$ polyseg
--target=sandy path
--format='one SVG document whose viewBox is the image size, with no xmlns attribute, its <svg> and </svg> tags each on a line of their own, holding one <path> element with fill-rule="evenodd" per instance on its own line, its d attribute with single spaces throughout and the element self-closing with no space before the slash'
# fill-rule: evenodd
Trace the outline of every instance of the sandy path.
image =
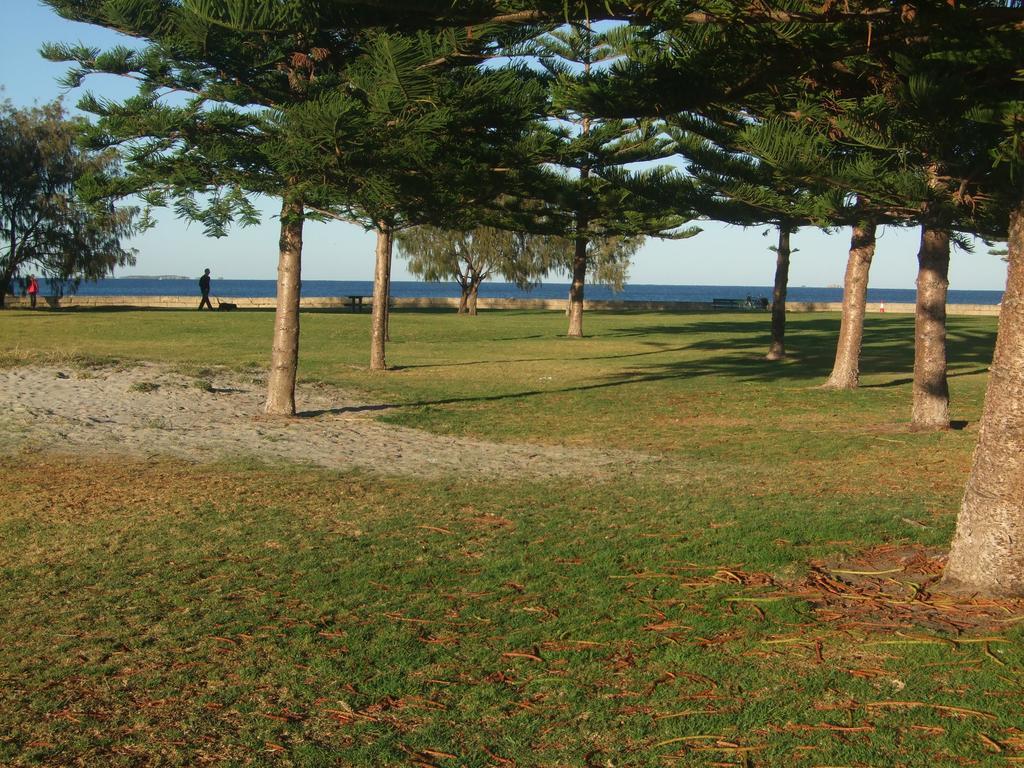
<svg viewBox="0 0 1024 768">
<path fill-rule="evenodd" d="M 208 379 L 214 391 L 200 389 L 195 378 L 175 373 L 165 366 L 145 363 L 132 367 L 82 369 L 75 367 L 34 366 L 0 369 L 0 428 L 7 437 L 1 450 L 14 451 L 30 448 L 78 452 L 104 451 L 144 456 L 171 455 L 198 461 L 251 455 L 267 461 L 283 460 L 340 469 L 355 468 L 388 475 L 443 476 L 467 472 L 492 477 L 508 477 L 568 475 L 595 477 L 630 471 L 654 458 L 640 453 L 526 444 L 501 444 L 439 435 L 375 422 L 347 393 L 325 386 L 303 385 L 296 394 L 299 407 L 307 416 L 293 420 L 260 419 L 265 392 L 260 379 L 220 370 Z"/>
</svg>

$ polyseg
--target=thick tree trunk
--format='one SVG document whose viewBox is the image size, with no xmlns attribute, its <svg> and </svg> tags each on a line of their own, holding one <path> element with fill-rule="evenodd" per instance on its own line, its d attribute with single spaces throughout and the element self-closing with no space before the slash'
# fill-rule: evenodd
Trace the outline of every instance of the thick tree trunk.
<svg viewBox="0 0 1024 768">
<path fill-rule="evenodd" d="M 766 356 L 767 360 L 778 360 L 785 357 L 786 298 L 791 251 L 790 246 L 790 228 L 784 224 L 779 226 L 779 236 L 777 252 L 777 262 L 773 294 L 771 326 L 771 341 L 769 350 Z"/>
<path fill-rule="evenodd" d="M 0 280 L 0 309 L 5 308 L 5 300 L 6 294 L 10 289 L 13 296 L 13 288 L 12 283 L 17 262 L 17 228 L 12 224 L 9 231 L 9 258 L 7 262 L 7 268 L 4 272 L 3 276 Z"/>
<path fill-rule="evenodd" d="M 876 224 L 872 220 L 854 225 L 845 276 L 841 324 L 833 370 L 828 379 L 822 386 L 829 389 L 856 389 L 859 385 L 859 361 L 862 345 L 869 273 L 876 245 Z"/>
<path fill-rule="evenodd" d="M 297 373 L 300 323 L 299 314 L 301 287 L 301 262 L 304 206 L 302 200 L 286 196 L 282 202 L 280 233 L 276 309 L 271 363 L 265 412 L 270 415 L 281 416 L 295 416 L 295 388 Z"/>
<path fill-rule="evenodd" d="M 468 314 L 475 317 L 478 313 L 478 301 L 479 283 L 475 278 L 471 283 L 468 300 Z"/>
<path fill-rule="evenodd" d="M 391 267 L 393 247 L 393 233 L 389 236 L 390 242 L 387 263 L 387 275 L 385 285 L 385 294 L 386 300 L 383 306 L 384 312 L 384 336 L 385 342 L 390 342 L 390 314 L 391 306 L 390 295 L 391 273 Z"/>
<path fill-rule="evenodd" d="M 466 314 L 469 310 L 469 281 L 463 273 L 459 271 L 459 309 L 458 314 Z"/>
<path fill-rule="evenodd" d="M 1009 264 L 1006 290 L 1001 306 L 995 352 L 990 372 L 979 436 L 942 585 L 946 590 L 1004 596 L 1024 596 L 1024 199 L 1011 213 L 1009 227 Z"/>
<path fill-rule="evenodd" d="M 376 259 L 372 308 L 372 328 L 370 370 L 387 370 L 385 348 L 388 335 L 387 329 L 391 257 L 392 253 L 392 229 L 386 222 L 379 222 L 377 228 Z"/>
<path fill-rule="evenodd" d="M 0 310 L 5 307 L 6 296 L 9 291 L 13 294 L 13 287 L 12 283 L 13 279 L 13 271 L 0 275 Z"/>
<path fill-rule="evenodd" d="M 575 248 L 573 261 L 572 280 L 569 295 L 568 318 L 568 326 L 567 337 L 583 337 L 583 314 L 584 290 L 587 267 L 587 254 L 588 238 L 579 236 L 575 240 Z"/>
<path fill-rule="evenodd" d="M 946 342 L 946 306 L 948 286 L 949 250 L 949 230 L 929 225 L 922 225 L 915 313 L 915 352 L 912 411 L 911 425 L 913 429 L 945 429 L 949 427 L 949 394 L 947 378 Z"/>
</svg>

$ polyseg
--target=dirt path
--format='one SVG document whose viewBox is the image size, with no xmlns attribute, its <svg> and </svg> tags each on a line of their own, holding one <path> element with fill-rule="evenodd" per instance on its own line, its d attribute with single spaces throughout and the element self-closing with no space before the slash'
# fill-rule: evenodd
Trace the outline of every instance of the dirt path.
<svg viewBox="0 0 1024 768">
<path fill-rule="evenodd" d="M 220 370 L 203 382 L 160 365 L 144 363 L 133 367 L 92 368 L 35 366 L 0 369 L 0 429 L 8 436 L 2 451 L 33 449 L 79 452 L 115 452 L 138 456 L 169 455 L 200 461 L 226 457 L 253 456 L 269 461 L 283 460 L 338 469 L 356 468 L 386 475 L 448 476 L 469 471 L 489 477 L 536 477 L 575 474 L 594 478 L 632 470 L 655 459 L 640 453 L 526 444 L 501 444 L 439 435 L 375 422 L 362 405 L 338 389 L 320 385 L 302 385 L 296 395 L 304 416 L 294 420 L 261 420 L 264 389 L 260 379 Z"/>
</svg>

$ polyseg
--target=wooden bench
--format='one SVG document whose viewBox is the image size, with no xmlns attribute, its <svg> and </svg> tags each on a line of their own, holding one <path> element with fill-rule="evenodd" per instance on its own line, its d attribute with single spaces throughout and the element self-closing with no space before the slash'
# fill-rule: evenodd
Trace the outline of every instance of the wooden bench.
<svg viewBox="0 0 1024 768">
<path fill-rule="evenodd" d="M 362 312 L 365 297 L 362 295 L 348 295 L 347 298 L 346 306 L 354 312 Z"/>
</svg>

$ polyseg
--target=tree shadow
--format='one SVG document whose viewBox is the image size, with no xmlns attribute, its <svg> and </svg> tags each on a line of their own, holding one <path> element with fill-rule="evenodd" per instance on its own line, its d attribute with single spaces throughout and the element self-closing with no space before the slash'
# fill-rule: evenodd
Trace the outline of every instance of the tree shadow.
<svg viewBox="0 0 1024 768">
<path fill-rule="evenodd" d="M 509 364 L 558 361 L 569 363 L 576 361 L 593 361 L 625 359 L 685 351 L 692 348 L 691 346 L 678 346 L 676 347 L 662 348 L 640 352 L 633 352 L 614 355 L 602 355 L 566 358 L 554 356 L 511 359 L 468 361 L 452 363 L 438 363 L 416 364 L 393 366 L 392 370 L 440 368 L 458 367 L 491 364 Z"/>
<path fill-rule="evenodd" d="M 770 329 L 766 317 L 712 316 L 701 313 L 671 315 L 672 324 L 650 324 L 613 328 L 600 333 L 599 337 L 652 337 L 648 344 L 657 348 L 637 352 L 579 357 L 556 356 L 411 365 L 401 368 L 420 369 L 530 363 L 636 359 L 638 363 L 629 370 L 610 372 L 601 381 L 556 389 L 533 389 L 489 395 L 424 399 L 410 402 L 369 404 L 305 411 L 298 415 L 305 418 L 334 414 L 378 412 L 401 408 L 503 401 L 546 395 L 583 392 L 669 380 L 686 380 L 714 376 L 745 382 L 802 381 L 809 387 L 824 379 L 831 370 L 839 326 L 839 316 L 791 318 L 787 335 L 788 359 L 769 362 L 762 357 L 768 346 Z M 863 385 L 866 390 L 904 386 L 913 380 L 904 375 L 913 370 L 914 317 L 910 316 L 873 316 L 866 318 L 860 369 L 865 375 L 897 377 L 885 382 Z M 995 328 L 977 328 L 976 319 L 956 317 L 947 322 L 947 355 L 950 362 L 949 378 L 985 373 L 990 363 L 995 339 Z M 131 311 L 164 312 L 185 310 L 178 308 L 83 307 L 53 312 L 52 317 L 83 312 L 113 313 Z M 653 356 L 695 351 L 704 353 L 696 360 L 658 361 L 645 360 Z M 671 344 L 670 337 L 699 337 L 683 344 Z M 542 338 L 543 334 L 531 334 L 521 337 L 502 338 L 495 341 Z M 536 315 L 530 312 L 501 310 L 509 315 Z M 449 310 L 436 309 L 433 314 L 454 314 Z M 333 308 L 322 312 L 338 313 Z"/>
<path fill-rule="evenodd" d="M 702 377 L 725 377 L 741 383 L 803 380 L 809 388 L 829 374 L 834 359 L 838 319 L 828 318 L 803 319 L 791 325 L 787 344 L 795 353 L 783 361 L 767 361 L 761 353 L 767 349 L 768 330 L 724 318 L 720 321 L 703 321 L 691 325 L 649 326 L 616 330 L 621 335 L 637 336 L 661 334 L 714 334 L 715 339 L 697 340 L 689 344 L 622 354 L 576 358 L 589 361 L 640 358 L 676 352 L 701 351 L 712 353 L 699 359 L 641 364 L 629 370 L 609 373 L 602 381 L 554 389 L 534 389 L 487 395 L 427 399 L 398 403 L 386 403 L 307 412 L 307 415 L 382 411 L 406 408 L 492 402 L 600 390 L 670 380 L 690 380 Z M 868 318 L 861 360 L 861 371 L 873 375 L 896 374 L 913 369 L 914 317 Z M 947 352 L 950 363 L 949 378 L 983 374 L 988 370 L 995 339 L 995 330 L 980 330 L 953 318 L 948 325 Z M 480 364 L 540 362 L 555 360 L 571 363 L 574 358 L 547 357 L 499 361 L 485 361 L 448 364 L 454 366 L 467 366 Z M 912 378 L 902 377 L 884 383 L 864 385 L 865 389 L 898 387 L 912 383 Z M 955 422 L 955 429 L 966 428 L 967 422 Z"/>
<path fill-rule="evenodd" d="M 407 407 L 411 404 L 404 403 L 402 404 L 370 404 L 347 406 L 300 411 L 296 413 L 296 418 L 314 418 L 329 415 L 338 415 L 379 412 L 403 407 Z"/>
<path fill-rule="evenodd" d="M 860 389 L 883 389 L 909 385 L 913 383 L 912 377 L 894 379 L 890 381 L 872 384 L 861 384 Z M 959 370 L 951 372 L 947 371 L 947 379 L 983 374 L 988 372 L 988 366 L 985 366 L 970 370 Z"/>
<path fill-rule="evenodd" d="M 517 341 L 544 338 L 544 334 L 533 334 L 522 336 L 497 337 L 491 340 L 496 341 Z"/>
<path fill-rule="evenodd" d="M 787 357 L 782 361 L 764 361 L 760 353 L 767 352 L 770 340 L 769 323 L 755 323 L 727 318 L 713 320 L 705 316 L 693 324 L 665 326 L 650 325 L 616 329 L 617 334 L 641 336 L 669 333 L 714 337 L 696 340 L 682 349 L 718 353 L 728 349 L 732 353 L 704 361 L 720 375 L 733 375 L 744 381 L 805 378 L 809 380 L 827 377 L 834 363 L 839 325 L 839 317 L 800 318 L 788 324 L 786 339 Z M 908 372 L 913 370 L 914 317 L 910 316 L 866 317 L 860 365 L 862 373 L 876 374 Z M 990 365 L 995 339 L 995 330 L 979 329 L 972 326 L 972 318 L 956 317 L 947 321 L 947 356 L 951 376 L 982 372 Z M 966 367 L 983 370 L 959 371 Z"/>
<path fill-rule="evenodd" d="M 326 415 L 336 415 L 367 412 L 379 412 L 408 408 L 475 403 L 498 402 L 506 400 L 515 400 L 544 395 L 559 394 L 597 390 L 663 379 L 671 377 L 658 375 L 627 380 L 611 381 L 562 388 L 541 390 L 537 389 L 491 395 L 466 396 L 430 399 L 393 403 L 380 403 L 302 411 L 296 415 L 302 418 L 307 418 Z"/>
<path fill-rule="evenodd" d="M 482 360 L 442 363 L 409 364 L 389 366 L 388 371 L 435 369 L 441 369 L 474 366 L 487 365 L 491 364 L 498 365 L 507 365 L 523 363 L 543 362 L 561 359 L 561 358 L 544 357 L 542 358 L 526 358 L 491 360 Z"/>
</svg>

